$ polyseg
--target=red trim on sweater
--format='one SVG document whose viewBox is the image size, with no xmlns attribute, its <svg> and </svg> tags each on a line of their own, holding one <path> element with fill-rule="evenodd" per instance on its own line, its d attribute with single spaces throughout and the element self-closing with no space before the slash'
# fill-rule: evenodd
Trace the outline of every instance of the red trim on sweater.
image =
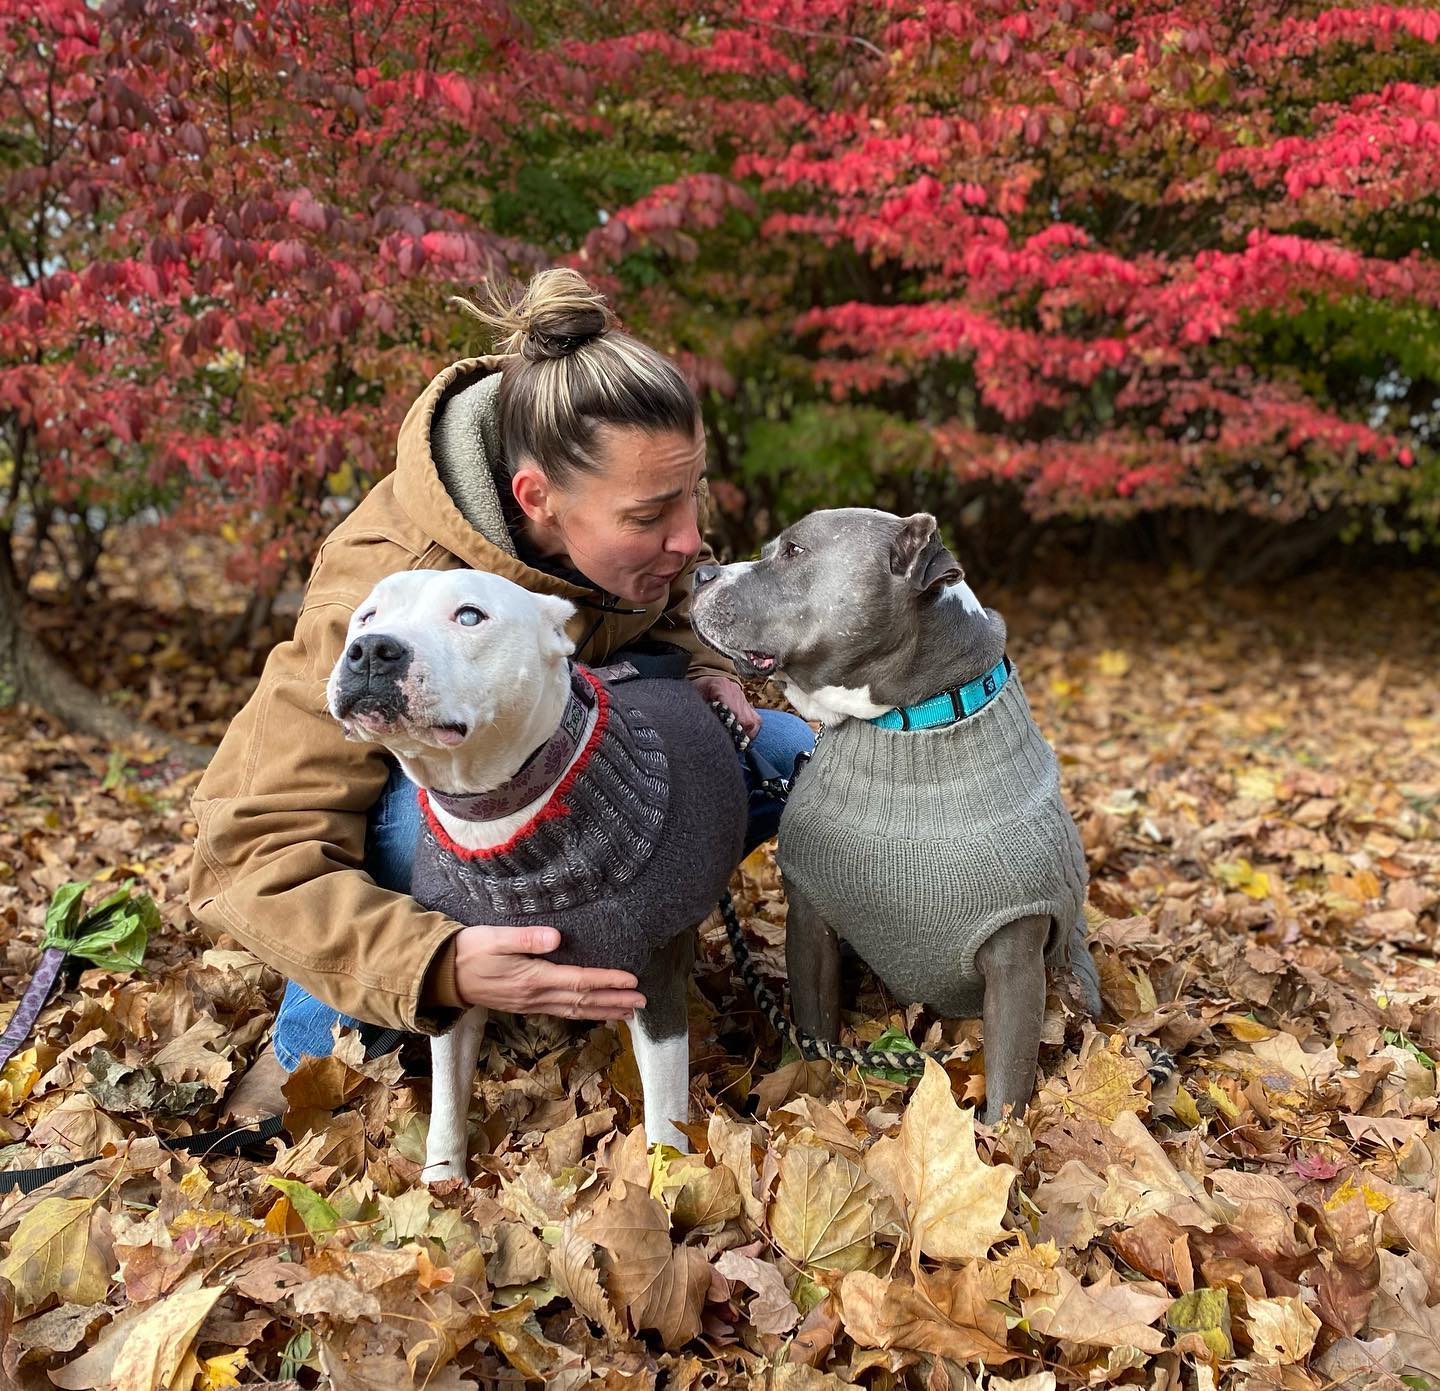
<svg viewBox="0 0 1440 1391">
<path fill-rule="evenodd" d="M 471 849 L 459 845 L 453 840 L 435 815 L 425 789 L 419 789 L 419 804 L 429 827 L 439 843 L 447 852 L 467 861 L 483 860 L 509 851 L 546 821 L 571 814 L 567 794 L 584 771 L 608 724 L 610 698 L 601 681 L 586 668 L 578 667 L 579 672 L 595 691 L 597 699 L 597 718 L 590 736 L 575 762 L 556 786 L 549 800 L 534 816 L 502 843 L 488 848 Z"/>
</svg>

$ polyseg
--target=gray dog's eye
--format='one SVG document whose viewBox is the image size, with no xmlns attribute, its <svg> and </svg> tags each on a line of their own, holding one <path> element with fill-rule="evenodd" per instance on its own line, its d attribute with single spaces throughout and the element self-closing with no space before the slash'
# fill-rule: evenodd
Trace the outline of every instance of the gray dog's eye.
<svg viewBox="0 0 1440 1391">
<path fill-rule="evenodd" d="M 782 557 L 787 559 L 796 557 L 807 553 L 806 549 L 798 545 L 792 541 L 786 541 L 783 546 L 781 552 Z"/>
<path fill-rule="evenodd" d="M 464 626 L 476 626 L 487 617 L 478 607 L 467 605 L 458 609 L 454 616 L 456 622 Z"/>
</svg>

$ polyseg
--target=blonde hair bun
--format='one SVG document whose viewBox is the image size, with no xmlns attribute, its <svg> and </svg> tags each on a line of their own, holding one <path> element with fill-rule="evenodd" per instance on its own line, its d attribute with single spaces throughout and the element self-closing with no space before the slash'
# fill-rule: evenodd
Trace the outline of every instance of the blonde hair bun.
<svg viewBox="0 0 1440 1391">
<path fill-rule="evenodd" d="M 480 304 L 457 296 L 454 301 L 493 332 L 497 352 L 535 362 L 566 357 L 606 334 L 618 322 L 604 297 L 573 269 L 560 267 L 539 272 L 524 286 L 512 281 L 486 282 Z"/>
</svg>

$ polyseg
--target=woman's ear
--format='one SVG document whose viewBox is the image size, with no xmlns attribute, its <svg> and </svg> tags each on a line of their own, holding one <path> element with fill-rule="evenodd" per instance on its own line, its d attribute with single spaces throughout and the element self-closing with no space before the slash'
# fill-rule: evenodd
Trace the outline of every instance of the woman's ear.
<svg viewBox="0 0 1440 1391">
<path fill-rule="evenodd" d="M 512 492 L 523 513 L 532 522 L 542 526 L 552 525 L 555 520 L 551 494 L 551 485 L 541 469 L 535 464 L 524 464 L 515 470 L 511 478 Z"/>
<path fill-rule="evenodd" d="M 533 596 L 540 610 L 541 637 L 540 648 L 542 655 L 548 658 L 562 658 L 571 655 L 575 649 L 575 643 L 566 633 L 566 626 L 577 611 L 576 606 L 568 600 L 552 595 L 537 594 Z"/>
</svg>

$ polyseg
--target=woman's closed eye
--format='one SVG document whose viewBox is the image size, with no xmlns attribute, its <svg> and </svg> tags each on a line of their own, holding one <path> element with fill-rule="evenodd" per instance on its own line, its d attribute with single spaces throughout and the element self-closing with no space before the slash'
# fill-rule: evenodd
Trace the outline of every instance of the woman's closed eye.
<svg viewBox="0 0 1440 1391">
<path fill-rule="evenodd" d="M 669 506 L 650 513 L 637 515 L 632 514 L 628 519 L 632 524 L 642 528 L 654 525 L 661 521 L 670 510 Z M 697 501 L 705 487 L 706 481 L 703 476 L 693 488 L 691 494 L 692 501 Z"/>
</svg>

